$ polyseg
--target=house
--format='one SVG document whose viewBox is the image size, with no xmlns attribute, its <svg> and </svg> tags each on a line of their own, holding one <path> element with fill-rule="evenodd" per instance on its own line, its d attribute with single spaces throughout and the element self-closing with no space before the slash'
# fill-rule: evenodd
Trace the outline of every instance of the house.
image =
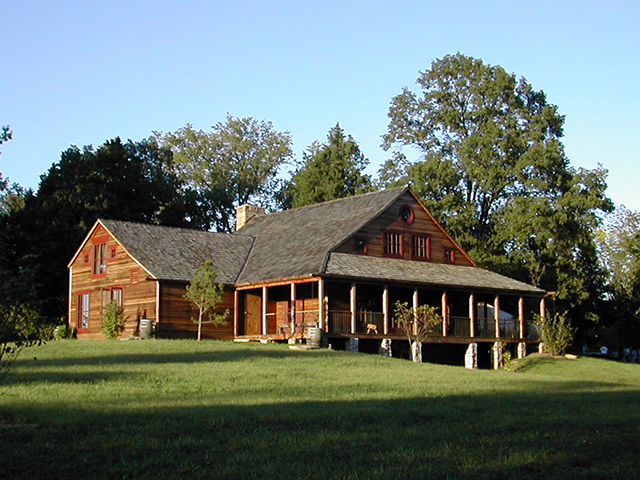
<svg viewBox="0 0 640 480">
<path fill-rule="evenodd" d="M 310 327 L 319 328 L 332 347 L 376 352 L 382 343 L 388 347 L 391 340 L 393 355 L 408 356 L 408 346 L 393 320 L 394 305 L 398 301 L 416 306 L 426 303 L 439 308 L 444 320 L 440 330 L 428 339 L 427 358 L 432 361 L 454 356 L 460 363 L 471 346 L 489 346 L 475 355 L 481 364 L 492 361 L 482 357 L 497 342 L 507 343 L 519 357 L 539 344 L 532 322 L 534 312 L 544 315 L 546 291 L 478 267 L 460 245 L 439 224 L 409 187 L 400 187 L 270 214 L 255 206 L 241 205 L 235 234 L 214 233 L 98 219 L 70 263 L 69 319 L 77 326 L 79 338 L 100 337 L 100 309 L 113 299 L 123 305 L 127 322 L 126 334 L 135 334 L 140 318 L 153 319 L 160 337 L 195 337 L 195 324 L 189 320 L 196 315 L 182 295 L 191 277 L 204 260 L 213 260 L 219 281 L 226 285 L 221 310 L 230 309 L 228 326 L 205 325 L 204 337 L 243 340 L 283 340 L 306 337 Z"/>
</svg>

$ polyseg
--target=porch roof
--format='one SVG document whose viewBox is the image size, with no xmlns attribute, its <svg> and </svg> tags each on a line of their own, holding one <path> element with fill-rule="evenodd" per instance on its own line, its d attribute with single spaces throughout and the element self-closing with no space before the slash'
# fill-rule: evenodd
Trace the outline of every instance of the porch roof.
<svg viewBox="0 0 640 480">
<path fill-rule="evenodd" d="M 533 286 L 481 268 L 446 264 L 394 259 L 342 253 L 331 253 L 325 272 L 326 275 L 357 279 L 380 280 L 414 284 L 446 286 L 470 289 L 486 290 L 535 295 L 545 295 L 545 291 Z"/>
</svg>

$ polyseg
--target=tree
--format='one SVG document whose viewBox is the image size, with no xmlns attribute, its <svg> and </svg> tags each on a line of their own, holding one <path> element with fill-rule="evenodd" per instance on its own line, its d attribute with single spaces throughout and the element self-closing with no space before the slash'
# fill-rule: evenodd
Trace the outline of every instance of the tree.
<svg viewBox="0 0 640 480">
<path fill-rule="evenodd" d="M 102 317 L 101 332 L 109 339 L 117 339 L 124 330 L 125 326 L 124 310 L 122 306 L 115 301 L 111 301 L 105 308 Z"/>
<path fill-rule="evenodd" d="M 46 334 L 34 327 L 40 324 L 37 318 L 38 314 L 25 305 L 14 305 L 8 306 L 5 301 L 0 303 L 0 384 L 6 378 L 13 364 L 21 352 L 23 348 L 41 343 L 42 339 Z"/>
<path fill-rule="evenodd" d="M 396 154 L 396 162 L 387 162 L 380 172 L 385 185 L 410 182 L 435 216 L 469 252 L 479 264 L 558 293 L 558 300 L 576 316 L 584 318 L 603 292 L 603 273 L 598 267 L 593 233 L 598 224 L 597 213 L 610 211 L 613 205 L 605 195 L 606 171 L 601 168 L 589 170 L 571 168 L 561 143 L 564 119 L 556 106 L 548 103 L 544 92 L 535 90 L 524 78 L 517 79 L 499 66 L 488 66 L 478 59 L 456 54 L 433 62 L 430 70 L 421 73 L 417 81 L 422 91 L 421 96 L 406 88 L 391 101 L 389 131 L 384 137 L 384 148 L 408 146 L 416 147 L 422 156 L 418 161 L 410 161 L 402 154 Z"/>
<path fill-rule="evenodd" d="M 0 204 L 0 299 L 4 302 L 28 305 L 50 323 L 58 323 L 67 311 L 67 264 L 97 217 L 183 227 L 201 227 L 201 215 L 196 202 L 171 170 L 172 156 L 170 151 L 159 146 L 153 139 L 126 143 L 117 138 L 108 141 L 96 149 L 91 146 L 80 148 L 73 146 L 62 153 L 59 162 L 53 164 L 46 174 L 42 176 L 39 188 L 35 194 L 30 190 L 10 200 L 5 196 Z"/>
<path fill-rule="evenodd" d="M 224 285 L 216 281 L 217 277 L 213 267 L 213 261 L 206 261 L 197 269 L 192 280 L 187 287 L 184 297 L 192 303 L 198 311 L 198 319 L 191 319 L 198 324 L 197 340 L 201 341 L 202 327 L 202 323 L 226 324 L 229 313 L 228 309 L 221 313 L 214 313 L 217 306 L 223 299 Z"/>
<path fill-rule="evenodd" d="M 190 125 L 168 134 L 156 133 L 156 137 L 162 144 L 171 148 L 174 154 L 175 168 L 180 178 L 200 195 L 200 200 L 210 219 L 210 226 L 221 232 L 232 232 L 235 221 L 235 210 L 239 205 L 250 202 L 270 206 L 274 204 L 275 193 L 278 189 L 277 175 L 280 167 L 292 158 L 291 139 L 288 132 L 281 133 L 274 130 L 271 122 L 259 121 L 249 118 L 237 118 L 227 115 L 226 123 L 220 122 L 213 126 L 211 132 L 196 130 Z"/>
<path fill-rule="evenodd" d="M 12 132 L 9 127 L 10 126 L 6 125 L 1 127 L 0 134 L 0 145 L 1 145 L 12 138 Z M 0 194 L 7 186 L 7 180 L 3 178 L 2 172 L 0 172 Z"/>
<path fill-rule="evenodd" d="M 395 305 L 394 317 L 398 326 L 406 336 L 411 350 L 411 356 L 413 361 L 421 361 L 422 356 L 419 348 L 428 335 L 434 333 L 436 328 L 442 325 L 443 318 L 437 312 L 437 308 L 427 305 L 420 305 L 415 310 L 409 306 L 406 302 L 402 303 L 398 300 Z"/>
<path fill-rule="evenodd" d="M 345 136 L 344 131 L 338 123 L 328 133 L 327 142 L 323 144 L 316 142 L 312 144 L 304 154 L 304 162 L 295 172 L 286 188 L 286 195 L 288 195 L 288 206 L 295 207 L 303 206 L 351 196 L 371 190 L 372 184 L 370 177 L 362 172 L 370 162 L 361 152 L 358 145 L 351 136 Z"/>
</svg>

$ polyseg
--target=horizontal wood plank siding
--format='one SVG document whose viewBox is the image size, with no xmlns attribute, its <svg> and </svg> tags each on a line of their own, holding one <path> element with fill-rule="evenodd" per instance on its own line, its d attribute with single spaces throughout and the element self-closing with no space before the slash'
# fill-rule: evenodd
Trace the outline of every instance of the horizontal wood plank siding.
<svg viewBox="0 0 640 480">
<path fill-rule="evenodd" d="M 78 294 L 82 292 L 88 293 L 90 297 L 89 320 L 89 329 L 79 331 L 78 338 L 104 338 L 100 331 L 102 322 L 103 298 L 103 292 L 116 288 L 122 289 L 122 296 L 125 321 L 124 337 L 131 336 L 137 333 L 140 318 L 156 319 L 155 296 L 156 284 L 155 280 L 148 278 L 147 274 L 134 259 L 129 256 L 103 228 L 99 226 L 71 266 L 72 276 L 70 286 L 70 313 L 69 324 L 77 327 L 78 311 Z M 94 244 L 106 241 L 108 255 L 106 275 L 93 276 L 93 266 Z M 117 253 L 114 259 L 110 254 L 113 249 Z"/>
<path fill-rule="evenodd" d="M 157 332 L 158 338 L 197 338 L 197 322 L 191 321 L 198 318 L 198 312 L 184 296 L 187 284 L 174 282 L 162 282 L 160 289 L 160 308 L 161 316 Z M 202 338 L 233 339 L 233 318 L 234 296 L 232 287 L 226 285 L 223 300 L 216 308 L 216 313 L 222 313 L 228 308 L 229 314 L 227 323 L 223 325 L 216 325 L 212 323 L 203 323 L 202 332 Z"/>
<path fill-rule="evenodd" d="M 430 237 L 430 261 L 436 263 L 444 263 L 445 250 L 452 249 L 456 251 L 455 258 L 455 265 L 472 265 L 466 257 L 429 216 L 409 192 L 405 192 L 402 196 L 381 215 L 368 224 L 355 235 L 334 250 L 339 253 L 356 253 L 358 249 L 357 242 L 366 240 L 366 254 L 371 256 L 384 257 L 384 232 L 389 231 L 403 234 L 403 259 L 412 259 L 412 239 L 414 235 L 426 236 Z M 400 217 L 400 211 L 405 205 L 413 209 L 414 217 L 412 223 L 407 224 Z M 357 211 L 352 213 L 357 216 Z"/>
</svg>

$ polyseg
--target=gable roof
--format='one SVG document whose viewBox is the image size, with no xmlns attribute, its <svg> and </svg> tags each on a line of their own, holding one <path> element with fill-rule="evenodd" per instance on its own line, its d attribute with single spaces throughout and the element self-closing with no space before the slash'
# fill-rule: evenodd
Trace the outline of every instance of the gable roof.
<svg viewBox="0 0 640 480">
<path fill-rule="evenodd" d="M 143 224 L 112 220 L 99 220 L 106 230 L 110 232 L 122 247 L 155 278 L 161 280 L 190 281 L 198 268 L 207 260 L 212 260 L 218 281 L 227 284 L 234 284 L 250 250 L 253 239 L 242 235 L 233 235 L 188 229 Z"/>
<path fill-rule="evenodd" d="M 253 218 L 237 234 L 255 237 L 255 241 L 247 262 L 238 279 L 239 284 L 260 282 L 270 280 L 318 275 L 324 272 L 329 252 L 378 216 L 390 205 L 410 188 L 398 187 L 381 191 L 354 196 Z"/>
</svg>

